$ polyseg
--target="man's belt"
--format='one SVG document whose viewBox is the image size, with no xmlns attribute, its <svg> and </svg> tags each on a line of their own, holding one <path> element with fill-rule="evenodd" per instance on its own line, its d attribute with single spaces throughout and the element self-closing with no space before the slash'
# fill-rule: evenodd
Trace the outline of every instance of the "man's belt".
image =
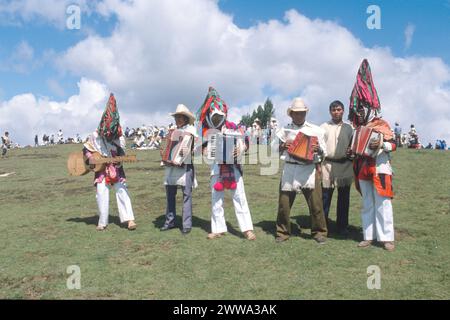
<svg viewBox="0 0 450 320">
<path fill-rule="evenodd" d="M 330 162 L 337 163 L 345 163 L 347 161 L 352 161 L 352 160 L 347 158 L 347 157 L 337 159 L 326 157 L 325 156 L 325 160 Z"/>
<path fill-rule="evenodd" d="M 299 162 L 285 161 L 285 163 L 290 164 L 301 165 L 305 165 L 314 164 L 311 162 L 304 162 L 299 160 Z"/>
</svg>

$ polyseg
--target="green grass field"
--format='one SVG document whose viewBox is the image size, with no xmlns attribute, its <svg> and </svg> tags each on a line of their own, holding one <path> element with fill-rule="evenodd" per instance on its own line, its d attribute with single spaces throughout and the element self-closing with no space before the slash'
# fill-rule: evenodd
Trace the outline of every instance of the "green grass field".
<svg viewBox="0 0 450 320">
<path fill-rule="evenodd" d="M 66 162 L 68 153 L 81 149 L 79 144 L 8 151 L 8 158 L 0 160 L 0 174 L 13 171 L 17 174 L 0 178 L 0 298 L 15 299 L 279 299 L 450 299 L 450 153 L 433 150 L 400 150 L 393 154 L 395 198 L 393 202 L 397 249 L 391 253 L 379 247 L 360 249 L 355 246 L 361 238 L 360 197 L 352 186 L 350 216 L 351 234 L 348 240 L 332 236 L 325 245 L 319 245 L 309 238 L 309 215 L 303 196 L 298 197 L 291 212 L 294 234 L 289 241 L 279 244 L 274 241 L 275 220 L 277 211 L 279 175 L 259 176 L 259 165 L 247 165 L 244 170 L 245 186 L 257 237 L 255 242 L 246 241 L 239 232 L 230 197 L 226 195 L 225 208 L 230 232 L 222 239 L 206 240 L 210 225 L 209 167 L 204 164 L 196 167 L 199 186 L 193 193 L 193 231 L 184 237 L 178 229 L 160 233 L 165 211 L 164 170 L 159 165 L 159 151 L 137 151 L 139 162 L 125 165 L 127 177 L 138 229 L 131 232 L 119 224 L 114 193 L 111 191 L 110 224 L 106 232 L 94 231 L 97 221 L 95 195 L 91 174 L 81 177 L 68 177 Z M 69 290 L 65 284 L 69 275 L 66 271 L 69 265 L 79 265 L 81 272 L 81 289 Z M 367 268 L 372 264 L 381 268 L 381 289 L 369 290 Z M 335 220 L 335 198 L 330 217 Z M 180 200 L 176 208 L 181 213 Z"/>
</svg>

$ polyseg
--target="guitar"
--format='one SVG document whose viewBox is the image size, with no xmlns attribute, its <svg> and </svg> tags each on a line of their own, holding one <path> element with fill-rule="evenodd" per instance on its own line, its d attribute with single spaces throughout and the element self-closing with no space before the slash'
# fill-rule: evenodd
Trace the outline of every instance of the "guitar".
<svg viewBox="0 0 450 320">
<path fill-rule="evenodd" d="M 137 162 L 136 155 L 132 155 L 112 157 L 103 157 L 99 152 L 93 152 L 91 163 L 92 167 L 90 166 L 89 161 L 84 155 L 82 151 L 70 153 L 67 163 L 67 167 L 70 175 L 73 176 L 81 176 L 86 174 L 92 171 L 97 172 L 105 170 L 107 164 L 111 163 L 122 162 Z"/>
</svg>

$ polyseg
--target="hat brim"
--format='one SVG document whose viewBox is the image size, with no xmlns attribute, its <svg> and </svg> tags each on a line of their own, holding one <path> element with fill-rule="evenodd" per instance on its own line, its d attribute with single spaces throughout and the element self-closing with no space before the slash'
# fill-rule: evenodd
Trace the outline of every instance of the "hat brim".
<svg viewBox="0 0 450 320">
<path fill-rule="evenodd" d="M 310 110 L 307 107 L 303 108 L 298 108 L 294 109 L 291 107 L 290 106 L 287 110 L 287 115 L 290 116 L 291 114 L 291 112 L 306 112 Z"/>
<path fill-rule="evenodd" d="M 195 117 L 192 113 L 188 112 L 177 112 L 173 113 L 170 113 L 171 116 L 182 115 L 186 116 L 189 120 L 189 124 L 193 124 L 195 121 Z"/>
</svg>

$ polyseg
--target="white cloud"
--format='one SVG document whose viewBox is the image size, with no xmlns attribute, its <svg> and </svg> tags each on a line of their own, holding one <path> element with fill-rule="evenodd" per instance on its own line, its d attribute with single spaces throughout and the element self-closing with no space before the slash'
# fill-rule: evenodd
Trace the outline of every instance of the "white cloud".
<svg viewBox="0 0 450 320">
<path fill-rule="evenodd" d="M 62 29 L 66 26 L 66 20 L 68 16 L 66 12 L 68 6 L 74 4 L 80 6 L 83 12 L 90 13 L 91 11 L 90 7 L 94 1 L 78 0 L 10 0 L 8 1 L 2 1 L 0 4 L 0 25 L 22 25 L 34 21 L 47 22 Z"/>
<path fill-rule="evenodd" d="M 439 58 L 414 57 L 410 58 L 395 57 L 388 48 L 367 48 L 349 31 L 335 22 L 310 19 L 295 10 L 288 11 L 282 21 L 274 20 L 259 23 L 247 29 L 238 28 L 231 17 L 220 11 L 216 1 L 204 0 L 179 0 L 131 1 L 105 0 L 97 3 L 96 12 L 106 17 L 116 16 L 117 26 L 109 37 L 91 35 L 67 50 L 56 59 L 59 69 L 77 76 L 96 80 L 112 90 L 116 95 L 123 119 L 134 121 L 133 126 L 152 121 L 173 121 L 167 114 L 179 103 L 184 103 L 195 112 L 199 108 L 210 84 L 216 88 L 231 108 L 234 120 L 265 100 L 267 92 L 271 92 L 277 115 L 282 123 L 288 120 L 285 114 L 286 107 L 294 96 L 302 96 L 310 106 L 309 120 L 318 124 L 328 119 L 328 104 L 338 98 L 347 106 L 359 65 L 364 58 L 369 59 L 385 118 L 392 123 L 398 121 L 406 129 L 411 123 L 415 124 L 425 143 L 439 137 L 450 140 L 450 114 L 447 110 L 450 103 L 450 91 L 447 85 L 450 79 L 450 68 Z"/>
<path fill-rule="evenodd" d="M 65 132 L 73 137 L 75 133 L 86 134 L 94 130 L 98 123 L 105 106 L 108 95 L 106 87 L 96 81 L 82 78 L 78 84 L 79 90 L 79 94 L 70 97 L 67 101 L 59 102 L 50 100 L 44 97 L 37 97 L 30 93 L 18 95 L 9 100 L 0 103 L 0 128 L 9 131 L 13 140 L 23 144 L 30 144 L 33 140 L 34 135 L 38 133 L 40 140 L 44 133 L 49 134 L 55 133 L 61 128 Z"/>
<path fill-rule="evenodd" d="M 413 40 L 413 36 L 415 31 L 415 27 L 413 24 L 409 23 L 405 29 L 404 33 L 405 35 L 405 49 L 409 49 L 411 45 Z"/>
<path fill-rule="evenodd" d="M 65 91 L 64 89 L 58 81 L 54 79 L 48 79 L 47 82 L 47 84 L 52 93 L 54 93 L 56 96 L 61 97 L 65 96 Z"/>
<path fill-rule="evenodd" d="M 27 41 L 22 41 L 17 44 L 11 53 L 9 57 L 2 61 L 0 61 L 0 70 L 5 71 L 13 71 L 22 74 L 28 74 L 38 64 L 35 60 L 34 49 Z"/>
</svg>

